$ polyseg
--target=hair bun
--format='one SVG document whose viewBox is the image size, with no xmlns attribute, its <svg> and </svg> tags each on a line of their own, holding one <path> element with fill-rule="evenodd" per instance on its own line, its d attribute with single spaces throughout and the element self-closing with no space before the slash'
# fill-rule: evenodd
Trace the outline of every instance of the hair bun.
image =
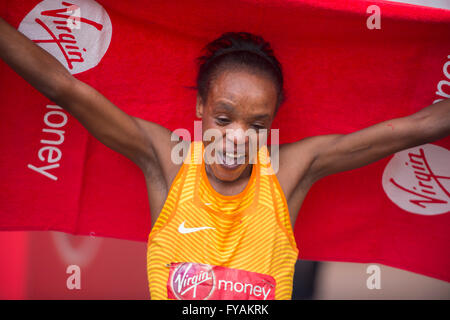
<svg viewBox="0 0 450 320">
<path fill-rule="evenodd" d="M 202 98 L 205 102 L 210 81 L 220 68 L 226 65 L 241 65 L 268 73 L 275 80 L 279 93 L 277 109 L 284 99 L 283 78 L 281 65 L 274 55 L 273 51 L 269 43 L 260 36 L 245 32 L 226 32 L 216 39 L 207 44 L 203 49 L 203 55 L 197 58 L 199 66 L 199 70 L 197 78 L 197 88 Z"/>
</svg>

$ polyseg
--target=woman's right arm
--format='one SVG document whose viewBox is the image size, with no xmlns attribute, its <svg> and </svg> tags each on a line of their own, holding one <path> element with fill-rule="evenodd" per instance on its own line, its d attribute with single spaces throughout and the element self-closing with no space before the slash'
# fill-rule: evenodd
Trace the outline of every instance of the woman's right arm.
<svg viewBox="0 0 450 320">
<path fill-rule="evenodd" d="M 48 98 L 70 113 L 74 117 L 97 139 L 103 144 L 129 158 L 143 170 L 145 174 L 153 170 L 161 170 L 158 159 L 170 154 L 170 131 L 162 126 L 128 115 L 112 103 L 95 89 L 72 76 L 63 65 L 52 56 L 6 22 L 4 19 L 0 18 L 0 58 L 6 62 L 9 66 L 29 83 Z"/>
</svg>

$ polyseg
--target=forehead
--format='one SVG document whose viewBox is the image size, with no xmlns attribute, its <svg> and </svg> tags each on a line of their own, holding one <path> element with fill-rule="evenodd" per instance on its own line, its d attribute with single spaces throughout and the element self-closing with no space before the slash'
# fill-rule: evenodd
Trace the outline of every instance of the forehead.
<svg viewBox="0 0 450 320">
<path fill-rule="evenodd" d="M 273 114 L 276 106 L 277 98 L 277 90 L 275 85 L 269 77 L 259 73 L 253 73 L 243 70 L 226 70 L 222 72 L 212 81 L 208 95 L 208 102 L 215 104 L 221 101 L 226 101 L 231 102 L 236 108 L 244 108 L 249 111 L 256 109 L 259 111 L 263 109 Z"/>
</svg>

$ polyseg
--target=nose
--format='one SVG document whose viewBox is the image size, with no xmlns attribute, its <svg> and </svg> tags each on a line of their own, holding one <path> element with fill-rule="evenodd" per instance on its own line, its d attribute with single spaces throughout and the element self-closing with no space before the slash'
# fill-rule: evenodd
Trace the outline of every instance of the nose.
<svg viewBox="0 0 450 320">
<path fill-rule="evenodd" d="M 229 150 L 238 150 L 238 153 L 245 152 L 245 148 L 248 143 L 249 139 L 248 135 L 245 131 L 243 127 L 238 125 L 233 126 L 235 127 L 227 128 L 226 131 L 226 149 Z"/>
<path fill-rule="evenodd" d="M 233 126 L 235 127 L 227 128 L 226 131 L 226 137 L 228 141 L 234 144 L 241 145 L 239 144 L 244 144 L 248 142 L 248 134 L 246 134 L 245 130 L 246 129 L 241 126 Z"/>
</svg>

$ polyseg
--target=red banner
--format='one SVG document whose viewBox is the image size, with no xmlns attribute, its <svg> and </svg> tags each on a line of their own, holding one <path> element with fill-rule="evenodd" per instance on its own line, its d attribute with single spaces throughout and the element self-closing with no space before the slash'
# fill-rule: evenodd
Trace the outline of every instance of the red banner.
<svg viewBox="0 0 450 320">
<path fill-rule="evenodd" d="M 183 128 L 193 131 L 196 92 L 187 88 L 195 84 L 196 69 L 195 60 L 204 45 L 226 31 L 246 31 L 261 35 L 270 42 L 283 66 L 287 96 L 272 127 L 280 129 L 280 143 L 291 142 L 309 136 L 336 133 L 350 133 L 388 119 L 409 115 L 433 103 L 450 97 L 450 10 L 423 7 L 384 1 L 354 1 L 309 0 L 160 1 L 71 0 L 1 1 L 0 15 L 31 39 L 52 54 L 76 77 L 94 87 L 125 112 L 162 125 L 170 129 Z M 4 63 L 0 61 L 0 148 L 0 229 L 5 230 L 56 230 L 76 234 L 146 241 L 150 230 L 150 214 L 144 179 L 139 169 L 127 159 L 109 149 L 96 140 L 73 118 L 30 86 Z M 302 206 L 294 229 L 301 259 L 364 262 L 377 262 L 450 281 L 450 193 L 450 137 L 403 151 L 365 167 L 329 176 L 317 182 L 311 189 Z"/>
</svg>

